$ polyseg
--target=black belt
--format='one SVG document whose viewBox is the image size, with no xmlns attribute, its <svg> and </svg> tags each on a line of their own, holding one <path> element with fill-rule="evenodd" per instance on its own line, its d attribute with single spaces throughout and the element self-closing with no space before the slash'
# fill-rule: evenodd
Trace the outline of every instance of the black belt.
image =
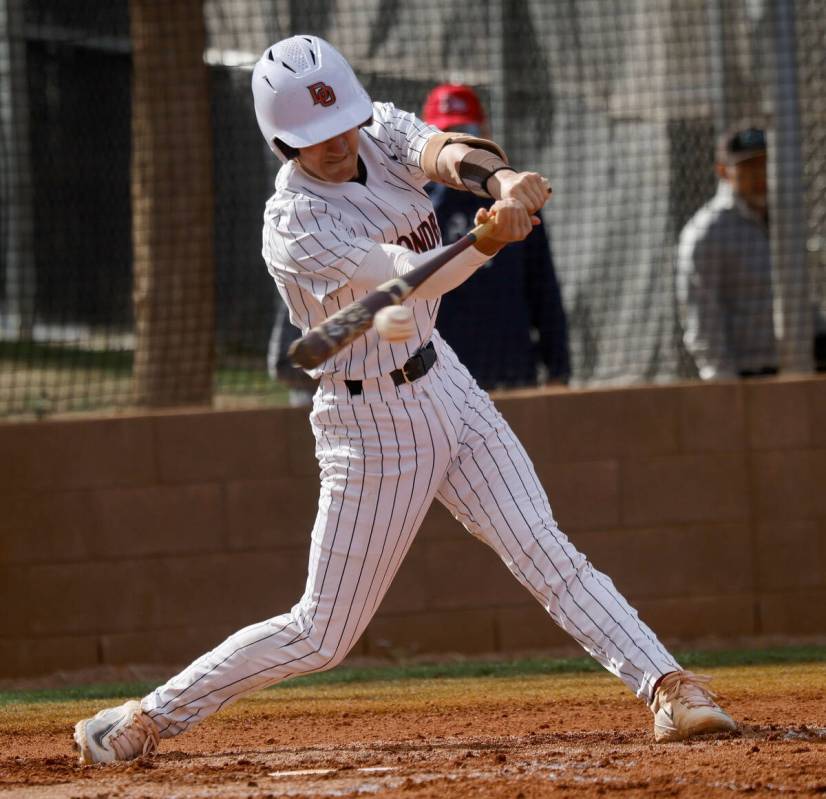
<svg viewBox="0 0 826 799">
<path fill-rule="evenodd" d="M 437 361 L 437 355 L 433 343 L 429 342 L 408 359 L 400 369 L 393 370 L 389 374 L 395 386 L 399 386 L 405 383 L 411 383 L 425 375 Z M 345 380 L 350 396 L 357 396 L 363 393 L 362 380 Z"/>
</svg>

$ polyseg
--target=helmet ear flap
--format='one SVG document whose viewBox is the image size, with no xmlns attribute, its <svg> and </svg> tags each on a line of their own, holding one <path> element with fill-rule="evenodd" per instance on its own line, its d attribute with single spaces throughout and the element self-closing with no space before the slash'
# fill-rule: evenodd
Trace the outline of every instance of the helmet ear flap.
<svg viewBox="0 0 826 799">
<path fill-rule="evenodd" d="M 295 148 L 288 145 L 276 136 L 272 141 L 271 148 L 281 161 L 285 163 L 290 160 L 297 157 L 300 154 L 298 148 Z"/>
<path fill-rule="evenodd" d="M 271 147 L 273 151 L 279 158 L 284 163 L 295 158 L 299 155 L 299 149 L 291 146 L 287 144 L 279 138 L 275 137 L 272 142 Z M 372 115 L 357 127 L 361 128 L 367 127 L 373 123 L 373 117 Z"/>
</svg>

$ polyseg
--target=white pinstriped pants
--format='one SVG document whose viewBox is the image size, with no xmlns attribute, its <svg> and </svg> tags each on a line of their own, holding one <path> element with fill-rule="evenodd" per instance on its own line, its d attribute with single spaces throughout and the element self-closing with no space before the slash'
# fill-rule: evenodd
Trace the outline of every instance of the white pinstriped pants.
<svg viewBox="0 0 826 799">
<path fill-rule="evenodd" d="M 448 346 L 434 334 L 439 359 L 429 373 L 414 383 L 395 388 L 389 378 L 364 381 L 362 395 L 351 398 L 343 383 L 323 379 L 311 417 L 322 478 L 319 508 L 313 530 L 306 589 L 299 602 L 288 612 L 240 630 L 141 701 L 143 708 L 157 721 L 162 737 L 172 737 L 246 694 L 292 676 L 331 668 L 342 660 L 365 629 L 391 583 L 434 497 L 438 498 L 471 533 L 491 546 L 558 625 L 574 637 L 590 655 L 647 701 L 657 677 L 680 667 L 605 575 L 595 570 L 558 528 L 530 460 L 512 431 Z"/>
</svg>

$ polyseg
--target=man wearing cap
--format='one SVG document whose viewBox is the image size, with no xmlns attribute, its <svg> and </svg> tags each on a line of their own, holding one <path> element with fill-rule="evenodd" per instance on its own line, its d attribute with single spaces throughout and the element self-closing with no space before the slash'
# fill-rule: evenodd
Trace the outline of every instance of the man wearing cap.
<svg viewBox="0 0 826 799">
<path fill-rule="evenodd" d="M 469 281 L 443 296 L 437 322 L 439 331 L 482 387 L 488 389 L 536 385 L 544 381 L 566 383 L 570 374 L 566 318 L 544 224 L 539 224 L 526 239 L 503 249 Z M 448 83 L 434 87 L 424 103 L 423 120 L 444 131 L 452 131 L 488 138 L 490 133 L 484 110 L 476 93 L 467 85 Z M 480 204 L 478 197 L 432 182 L 427 186 L 446 245 L 460 238 L 473 224 L 474 215 Z"/>
<path fill-rule="evenodd" d="M 766 166 L 766 139 L 763 129 L 741 125 L 725 132 L 718 141 L 715 169 L 720 180 L 716 195 L 698 211 L 686 225 L 679 238 L 677 264 L 677 297 L 684 345 L 702 380 L 772 375 L 777 372 L 777 355 L 773 321 L 772 282 L 768 222 Z"/>
</svg>

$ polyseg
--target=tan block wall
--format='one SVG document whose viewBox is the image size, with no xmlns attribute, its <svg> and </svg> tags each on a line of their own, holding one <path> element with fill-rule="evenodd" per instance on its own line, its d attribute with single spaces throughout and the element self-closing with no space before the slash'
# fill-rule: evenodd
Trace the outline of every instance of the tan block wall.
<svg viewBox="0 0 826 799">
<path fill-rule="evenodd" d="M 309 532 L 317 503 L 317 470 L 306 412 L 289 409 L 224 412 L 192 411 L 103 419 L 71 419 L 0 425 L 0 619 L 0 677 L 28 676 L 100 665 L 185 663 L 239 627 L 286 611 L 302 593 Z M 809 378 L 607 390 L 526 392 L 499 397 L 497 403 L 534 460 L 562 529 L 624 593 L 665 640 L 676 641 L 826 634 L 826 378 Z M 492 551 L 471 538 L 440 506 L 434 506 L 374 621 L 354 649 L 356 655 L 403 655 L 455 652 L 471 654 L 557 648 L 570 642 L 504 568 Z"/>
</svg>

